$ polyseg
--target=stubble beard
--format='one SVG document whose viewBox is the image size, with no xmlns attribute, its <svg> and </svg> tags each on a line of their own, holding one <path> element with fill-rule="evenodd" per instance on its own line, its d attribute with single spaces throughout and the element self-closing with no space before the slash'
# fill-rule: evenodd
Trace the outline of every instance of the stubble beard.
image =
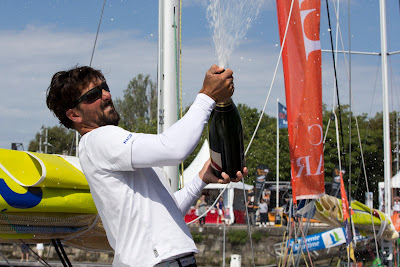
<svg viewBox="0 0 400 267">
<path fill-rule="evenodd" d="M 113 104 L 112 101 L 109 103 L 104 104 L 106 105 L 101 105 L 102 111 L 103 111 L 100 117 L 99 118 L 99 125 L 102 126 L 111 125 L 118 126 L 118 123 L 120 119 L 120 117 Z M 109 114 L 106 114 L 105 109 L 109 106 L 111 106 L 111 109 L 108 109 L 107 112 Z"/>
</svg>

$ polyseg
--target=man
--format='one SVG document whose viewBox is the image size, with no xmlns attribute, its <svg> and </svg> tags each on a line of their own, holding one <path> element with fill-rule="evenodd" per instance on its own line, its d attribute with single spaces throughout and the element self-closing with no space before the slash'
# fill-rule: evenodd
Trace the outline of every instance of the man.
<svg viewBox="0 0 400 267">
<path fill-rule="evenodd" d="M 252 188 L 248 192 L 248 197 L 246 205 L 248 210 L 249 221 L 248 222 L 253 226 L 255 226 L 255 211 L 256 211 L 254 206 L 255 200 L 255 194 Z"/>
<path fill-rule="evenodd" d="M 81 67 L 59 72 L 54 75 L 47 91 L 47 104 L 63 125 L 77 130 L 82 136 L 79 146 L 79 156 L 81 165 L 90 187 L 93 198 L 104 225 L 109 243 L 115 251 L 113 266 L 196 266 L 193 254 L 198 252 L 183 217 L 206 184 L 216 182 L 220 183 L 237 182 L 249 173 L 246 168 L 235 177 L 229 177 L 225 172 L 221 180 L 212 174 L 209 160 L 198 175 L 190 183 L 176 193 L 172 193 L 161 170 L 157 166 L 178 165 L 195 149 L 212 110 L 217 102 L 223 102 L 232 96 L 234 89 L 232 71 L 213 65 L 206 74 L 201 90 L 186 115 L 163 133 L 158 135 L 132 133 L 118 127 L 119 116 L 113 105 L 109 89 L 101 72 L 88 67 Z"/>
</svg>

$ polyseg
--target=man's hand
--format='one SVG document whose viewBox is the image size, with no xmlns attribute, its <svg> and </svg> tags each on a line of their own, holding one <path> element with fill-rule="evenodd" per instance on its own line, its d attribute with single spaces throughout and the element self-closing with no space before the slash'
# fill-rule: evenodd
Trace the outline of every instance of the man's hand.
<svg viewBox="0 0 400 267">
<path fill-rule="evenodd" d="M 211 160 L 209 159 L 204 165 L 202 169 L 199 173 L 199 177 L 207 184 L 211 183 L 215 183 L 226 184 L 232 182 L 236 182 L 240 181 L 245 177 L 248 175 L 248 171 L 247 167 L 244 167 L 243 172 L 238 171 L 235 178 L 230 179 L 229 175 L 224 172 L 222 174 L 223 179 L 218 178 L 218 177 L 213 174 L 211 164 Z"/>
<path fill-rule="evenodd" d="M 207 72 L 204 79 L 203 86 L 200 92 L 205 94 L 212 98 L 216 103 L 221 102 L 227 102 L 233 94 L 234 90 L 233 78 L 233 74 L 232 70 L 223 68 L 216 65 L 213 65 Z"/>
</svg>

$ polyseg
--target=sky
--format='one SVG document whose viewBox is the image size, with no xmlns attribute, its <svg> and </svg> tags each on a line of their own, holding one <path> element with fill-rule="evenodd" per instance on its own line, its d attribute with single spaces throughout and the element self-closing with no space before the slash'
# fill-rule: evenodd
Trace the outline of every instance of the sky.
<svg viewBox="0 0 400 267">
<path fill-rule="evenodd" d="M 42 127 L 52 127 L 58 125 L 58 121 L 48 109 L 45 103 L 46 90 L 54 73 L 79 65 L 89 65 L 104 0 L 69 1 L 65 0 L 29 1 L 1 0 L 0 5 L 0 122 L 2 126 L 0 133 L 0 148 L 11 149 L 11 143 L 22 143 L 25 149 Z M 149 74 L 154 82 L 157 78 L 158 32 L 158 1 L 107 0 L 105 6 L 92 65 L 104 73 L 114 98 L 121 98 L 130 80 L 140 73 Z M 256 19 L 240 40 L 228 61 L 228 65 L 234 72 L 235 90 L 234 101 L 262 110 L 268 96 L 265 113 L 276 117 L 276 100 L 285 104 L 284 85 L 282 67 L 278 60 L 280 50 L 276 6 L 273 0 L 264 0 Z M 205 13 L 210 0 L 182 0 L 182 75 L 183 103 L 185 107 L 191 104 L 201 87 L 205 73 L 212 64 L 218 64 L 210 24 Z M 338 42 L 338 50 L 380 53 L 379 0 L 328 1 L 334 45 L 336 41 L 336 9 L 338 14 L 341 37 Z M 351 78 L 349 82 L 343 53 L 336 57 L 340 104 L 349 104 L 349 87 L 351 87 L 353 99 L 352 108 L 355 114 L 367 113 L 371 117 L 382 110 L 382 82 L 379 56 L 354 54 L 350 57 L 346 55 L 347 64 L 350 68 Z M 398 0 L 387 0 L 387 46 L 389 52 L 400 51 L 400 9 Z M 394 54 L 389 57 L 389 111 L 399 110 L 400 54 Z M 334 82 L 332 53 L 322 52 L 323 103 L 332 108 Z M 321 1 L 321 49 L 331 50 L 326 1 Z M 231 19 L 242 19 L 237 13 Z M 278 69 L 275 79 L 273 74 L 278 64 Z M 245 0 L 251 5 L 255 0 Z M 229 20 L 228 25 L 236 25 Z"/>
</svg>

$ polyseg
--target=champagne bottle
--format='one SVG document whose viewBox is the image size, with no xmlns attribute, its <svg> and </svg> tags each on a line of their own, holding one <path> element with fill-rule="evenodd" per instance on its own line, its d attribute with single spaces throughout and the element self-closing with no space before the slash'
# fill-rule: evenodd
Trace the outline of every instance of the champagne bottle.
<svg viewBox="0 0 400 267">
<path fill-rule="evenodd" d="M 222 178 L 221 173 L 225 172 L 232 178 L 236 178 L 236 173 L 243 170 L 245 163 L 244 151 L 243 134 L 241 119 L 239 112 L 232 100 L 231 100 L 226 103 L 218 103 L 212 112 L 209 123 L 209 139 L 211 160 L 211 164 L 213 172 L 217 177 Z"/>
</svg>

